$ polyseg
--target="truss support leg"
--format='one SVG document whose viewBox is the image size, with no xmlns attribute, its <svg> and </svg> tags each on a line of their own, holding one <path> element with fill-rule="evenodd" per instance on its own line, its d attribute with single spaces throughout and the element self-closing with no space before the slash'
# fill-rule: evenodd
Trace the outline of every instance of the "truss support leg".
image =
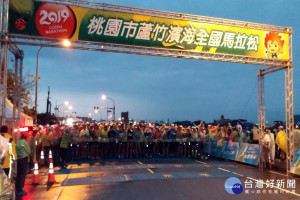
<svg viewBox="0 0 300 200">
<path fill-rule="evenodd" d="M 260 138 L 262 137 L 264 128 L 265 128 L 265 106 L 264 89 L 264 76 L 261 72 L 261 70 L 259 70 L 257 71 L 258 83 L 258 124 L 259 138 Z M 261 161 L 261 148 L 260 149 L 259 167 L 259 170 L 263 170 L 263 164 Z M 261 146 L 260 141 L 260 139 L 259 140 L 259 145 Z"/>
<path fill-rule="evenodd" d="M 294 126 L 294 115 L 293 110 L 294 112 L 293 95 L 293 66 L 289 65 L 285 70 L 285 110 L 286 124 L 287 144 L 287 176 L 291 176 L 291 167 L 293 160 L 295 152 L 294 145 L 294 130 L 293 132 Z"/>
</svg>

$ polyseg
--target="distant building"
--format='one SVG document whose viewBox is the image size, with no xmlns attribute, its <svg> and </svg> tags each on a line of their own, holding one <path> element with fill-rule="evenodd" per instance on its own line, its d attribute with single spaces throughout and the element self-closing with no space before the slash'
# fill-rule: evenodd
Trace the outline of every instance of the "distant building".
<svg viewBox="0 0 300 200">
<path fill-rule="evenodd" d="M 235 126 L 237 122 L 240 122 L 241 126 L 242 124 L 243 130 L 248 130 L 252 129 L 252 128 L 255 124 L 252 123 L 247 121 L 246 119 L 227 119 L 223 116 L 225 115 L 221 115 L 220 119 L 216 120 L 214 120 L 213 125 L 218 125 L 216 124 L 224 125 L 228 125 L 229 122 L 232 126 Z"/>
<path fill-rule="evenodd" d="M 129 113 L 127 112 L 121 112 L 121 121 L 124 123 L 129 123 Z"/>
<path fill-rule="evenodd" d="M 299 115 L 294 115 L 294 124 L 296 125 L 300 125 L 300 115 L 298 114 Z"/>
</svg>

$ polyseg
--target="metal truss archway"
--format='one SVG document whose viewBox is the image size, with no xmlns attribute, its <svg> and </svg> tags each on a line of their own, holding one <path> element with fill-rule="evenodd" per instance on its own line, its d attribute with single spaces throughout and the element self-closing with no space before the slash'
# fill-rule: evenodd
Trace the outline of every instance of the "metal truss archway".
<svg viewBox="0 0 300 200">
<path fill-rule="evenodd" d="M 7 4 L 5 4 L 5 0 L 1 1 L 0 25 L 0 34 L 1 39 L 0 48 L 0 58 L 1 68 L 0 73 L 1 83 L 0 81 L 1 89 L 1 98 L 0 100 L 1 104 L 0 109 L 1 107 L 1 125 L 4 125 L 6 121 L 6 117 L 7 113 L 6 112 L 7 88 L 7 84 L 8 56 L 8 52 L 11 52 L 14 56 L 14 79 L 13 96 L 13 100 L 12 127 L 19 128 L 20 124 L 21 106 L 21 102 L 22 96 L 21 98 L 22 78 L 23 62 L 24 54 L 22 50 L 15 44 L 9 42 L 7 33 L 8 23 L 7 25 L 8 17 L 7 11 L 8 9 Z M 2 56 L 3 52 L 4 54 L 3 59 Z"/>
<path fill-rule="evenodd" d="M 293 108 L 293 74 L 292 51 L 292 29 L 290 28 L 259 24 L 226 19 L 222 19 L 192 15 L 154 10 L 136 8 L 92 2 L 81 0 L 47 0 L 42 2 L 58 3 L 60 4 L 90 8 L 102 9 L 110 11 L 115 11 L 169 18 L 187 20 L 196 22 L 209 23 L 234 26 L 238 27 L 251 28 L 268 31 L 289 33 L 289 50 L 290 60 L 285 60 L 261 58 L 256 58 L 249 56 L 243 56 L 186 50 L 170 49 L 128 45 L 99 42 L 72 41 L 72 48 L 75 49 L 96 51 L 111 52 L 145 55 L 169 57 L 206 60 L 238 63 L 251 64 L 266 66 L 266 67 L 257 71 L 258 81 L 258 124 L 261 135 L 265 124 L 264 76 L 273 72 L 285 70 L 285 104 L 286 128 L 288 147 L 287 160 L 287 174 L 290 175 L 291 164 L 293 160 L 294 151 L 294 141 L 293 128 L 294 123 Z M 62 40 L 32 36 L 13 34 L 8 33 L 8 5 L 9 0 L 1 0 L 1 51 L 5 51 L 4 62 L 4 78 L 7 71 L 7 54 L 9 45 L 25 45 L 42 46 L 62 48 L 60 44 Z M 6 96 L 6 87 L 3 90 L 3 96 Z M 5 78 L 1 81 L 5 84 Z M 4 108 L 2 104 L 2 113 Z M 3 116 L 5 117 L 5 112 Z"/>
</svg>

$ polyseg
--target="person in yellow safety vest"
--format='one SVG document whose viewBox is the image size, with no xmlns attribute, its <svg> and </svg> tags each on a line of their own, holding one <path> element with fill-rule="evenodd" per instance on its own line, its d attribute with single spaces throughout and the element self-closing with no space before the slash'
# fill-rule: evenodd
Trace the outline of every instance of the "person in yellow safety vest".
<svg viewBox="0 0 300 200">
<path fill-rule="evenodd" d="M 62 131 L 60 143 L 60 153 L 61 161 L 60 165 L 61 163 L 61 168 L 66 168 L 68 165 L 69 158 L 68 157 L 68 148 L 70 140 L 70 130 L 71 129 L 67 128 L 63 131 Z"/>
<path fill-rule="evenodd" d="M 12 144 L 12 151 L 14 158 L 14 160 L 17 160 L 17 155 L 16 151 L 15 142 L 12 137 L 8 132 L 8 127 L 6 126 L 2 126 L 1 129 L 1 135 L 5 138 L 9 140 L 8 142 Z M 8 177 L 9 174 L 9 172 L 11 165 L 11 156 L 9 151 L 7 151 L 4 161 L 3 165 L 3 169 Z"/>
<path fill-rule="evenodd" d="M 279 126 L 279 131 L 276 137 L 276 143 L 279 148 L 286 153 L 287 151 L 287 138 L 286 134 L 283 130 L 283 126 Z"/>
<path fill-rule="evenodd" d="M 46 128 L 45 134 L 42 137 L 42 149 L 44 149 L 44 153 L 46 162 L 49 162 L 49 151 L 51 150 L 52 144 L 52 139 L 51 141 L 52 136 L 52 132 L 50 128 Z"/>
</svg>

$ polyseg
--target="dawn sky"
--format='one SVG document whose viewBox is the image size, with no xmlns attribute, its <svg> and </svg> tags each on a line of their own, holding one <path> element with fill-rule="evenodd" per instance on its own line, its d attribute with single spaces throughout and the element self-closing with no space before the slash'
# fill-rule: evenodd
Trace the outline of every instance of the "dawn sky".
<svg viewBox="0 0 300 200">
<path fill-rule="evenodd" d="M 134 55 L 126 54 L 85 51 L 66 49 L 43 48 L 40 55 L 40 74 L 38 104 L 38 112 L 45 112 L 48 85 L 51 89 L 52 113 L 55 105 L 60 104 L 67 100 L 71 103 L 78 116 L 88 116 L 89 112 L 97 120 L 106 118 L 105 110 L 101 110 L 102 115 L 93 113 L 93 106 L 111 106 L 111 102 L 101 100 L 101 94 L 105 94 L 116 101 L 116 117 L 120 117 L 120 112 L 128 111 L 131 118 L 138 120 L 165 120 L 169 118 L 171 122 L 177 120 L 202 120 L 209 122 L 219 118 L 222 114 L 227 118 L 237 119 L 241 117 L 257 124 L 257 80 L 256 71 L 262 67 L 253 65 L 197 60 Z M 253 0 L 249 1 L 239 0 L 219 0 L 201 1 L 193 0 L 185 1 L 175 0 L 171 1 L 161 0 L 144 1 L 132 0 L 123 1 L 117 0 L 98 1 L 99 2 L 143 8 L 190 14 L 252 22 L 289 27 L 293 28 L 294 89 L 294 114 L 300 114 L 300 81 L 298 77 L 300 77 L 300 51 L 297 47 L 300 43 L 300 23 L 299 19 L 300 7 L 300 1 L 296 0 L 285 1 L 281 0 Z M 267 121 L 280 120 L 285 120 L 284 105 L 284 72 L 280 71 L 267 76 L 265 80 L 266 114 Z M 21 46 L 25 54 L 23 75 L 35 74 L 37 47 Z M 65 110 L 63 104 L 59 110 Z M 34 90 L 32 98 L 34 101 Z"/>
</svg>

